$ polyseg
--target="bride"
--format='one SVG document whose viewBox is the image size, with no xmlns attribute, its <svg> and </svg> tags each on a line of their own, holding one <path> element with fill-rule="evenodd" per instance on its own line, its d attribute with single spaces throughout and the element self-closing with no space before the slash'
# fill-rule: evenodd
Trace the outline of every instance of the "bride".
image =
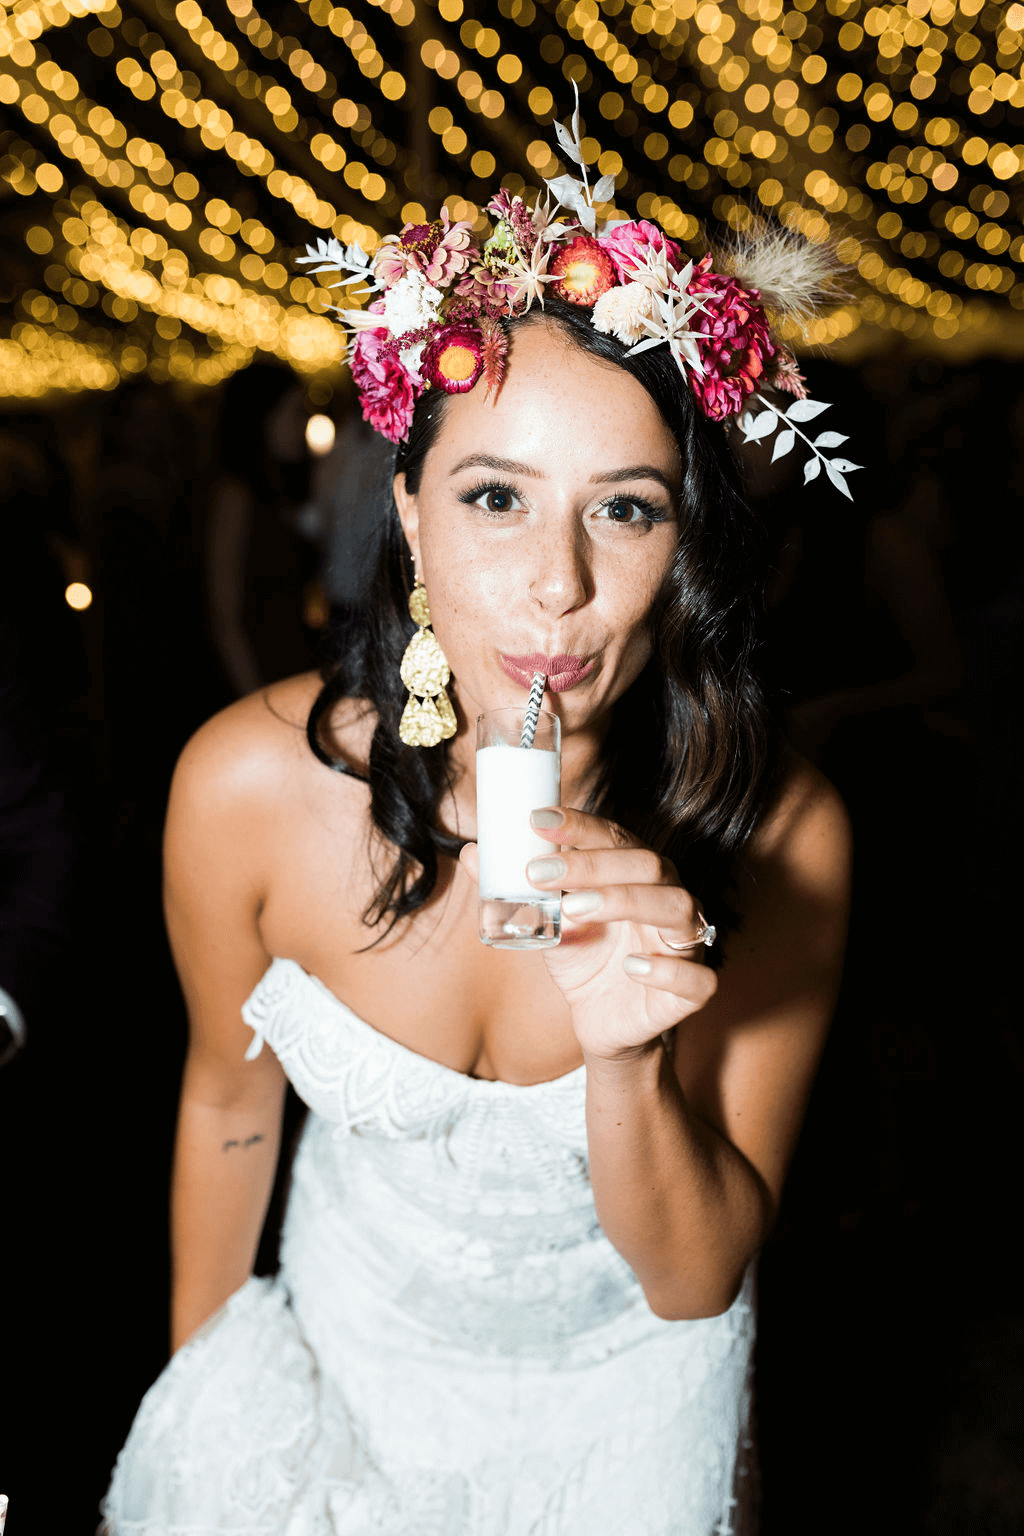
<svg viewBox="0 0 1024 1536">
<path fill-rule="evenodd" d="M 850 850 L 846 813 L 829 783 L 779 741 L 751 661 L 763 573 L 757 524 L 741 498 L 723 424 L 765 379 L 801 394 L 794 363 L 772 339 L 758 294 L 704 262 L 693 268 L 653 224 L 555 226 L 504 193 L 491 205 L 508 237 L 497 260 L 445 217 L 383 244 L 375 266 L 382 295 L 358 323 L 353 366 L 367 419 L 398 444 L 368 620 L 323 677 L 300 675 L 232 705 L 197 732 L 176 767 L 165 830 L 166 918 L 191 1024 L 173 1165 L 173 1358 L 142 1404 L 103 1505 L 106 1532 L 327 1536 L 703 1536 L 752 1528 L 749 1409 L 756 1256 L 771 1228 L 837 995 L 847 915 Z M 562 728 L 562 800 L 533 817 L 551 852 L 528 867 L 537 892 L 562 893 L 563 943 L 542 952 L 500 952 L 478 942 L 473 722 L 484 709 L 521 705 L 538 668 Z M 276 1278 L 250 1275 L 277 1163 L 286 1080 L 311 1107 L 293 1168 Z M 414 581 L 451 674 L 451 692 L 409 702 L 399 675 Z M 666 313 L 630 288 L 673 297 L 671 332 L 637 352 L 637 315 Z M 524 219 L 545 234 L 543 308 L 530 294 Z M 715 318 L 734 317 L 731 373 L 711 349 Z"/>
</svg>

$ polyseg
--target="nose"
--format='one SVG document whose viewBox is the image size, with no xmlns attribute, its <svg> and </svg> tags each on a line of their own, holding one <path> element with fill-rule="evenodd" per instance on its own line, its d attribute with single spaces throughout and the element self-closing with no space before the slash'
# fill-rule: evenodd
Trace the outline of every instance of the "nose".
<svg viewBox="0 0 1024 1536">
<path fill-rule="evenodd" d="M 582 606 L 591 596 L 592 580 L 586 542 L 579 527 L 570 525 L 549 534 L 539 545 L 535 559 L 534 574 L 529 586 L 530 599 L 550 617 L 557 618 Z"/>
</svg>

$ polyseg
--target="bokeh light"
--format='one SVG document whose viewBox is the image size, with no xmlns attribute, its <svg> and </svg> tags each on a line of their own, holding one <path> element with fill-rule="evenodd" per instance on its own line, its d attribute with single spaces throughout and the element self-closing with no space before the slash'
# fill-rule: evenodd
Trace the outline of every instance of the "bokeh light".
<svg viewBox="0 0 1024 1536">
<path fill-rule="evenodd" d="M 330 452 L 335 442 L 335 424 L 328 415 L 317 413 L 309 417 L 306 425 L 305 434 L 307 446 L 314 455 L 323 456 Z"/>
<path fill-rule="evenodd" d="M 82 582 L 76 581 L 69 584 L 64 592 L 65 600 L 69 607 L 77 611 L 83 611 L 89 607 L 93 600 L 93 594 L 89 586 Z"/>
<path fill-rule="evenodd" d="M 19 0 L 0 15 L 0 103 L 13 127 L 3 135 L 0 173 L 24 214 L 19 281 L 0 318 L 4 396 L 16 400 L 112 386 L 132 376 L 213 385 L 262 351 L 284 359 L 309 379 L 336 375 L 343 349 L 329 312 L 338 295 L 295 264 L 306 243 L 329 234 L 372 252 L 383 235 L 440 207 L 479 226 L 485 201 L 498 183 L 519 190 L 566 169 L 554 146 L 551 117 L 569 115 L 571 80 L 579 83 L 584 139 L 594 163 L 616 178 L 614 216 L 650 216 L 700 255 L 703 239 L 746 227 L 758 212 L 816 239 L 839 236 L 853 255 L 852 300 L 836 324 L 863 347 L 895 330 L 922 341 L 963 336 L 1005 345 L 1022 335 L 1024 233 L 1021 204 L 1024 6 L 932 0 L 878 8 L 856 0 L 650 0 L 559 0 L 549 9 L 529 0 L 441 0 L 435 9 L 404 0 L 376 0 L 359 14 L 329 0 L 296 0 L 292 9 L 233 0 L 215 14 L 194 0 L 155 10 L 146 24 L 111 0 Z"/>
</svg>

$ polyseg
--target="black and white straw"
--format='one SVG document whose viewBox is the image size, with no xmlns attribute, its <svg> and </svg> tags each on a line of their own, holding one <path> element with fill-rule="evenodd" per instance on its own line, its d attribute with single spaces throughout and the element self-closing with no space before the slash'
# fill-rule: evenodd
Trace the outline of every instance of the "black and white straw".
<svg viewBox="0 0 1024 1536">
<path fill-rule="evenodd" d="M 527 705 L 521 740 L 521 747 L 532 747 L 537 726 L 540 709 L 546 684 L 546 675 L 542 672 L 538 672 L 534 675 Z"/>
</svg>

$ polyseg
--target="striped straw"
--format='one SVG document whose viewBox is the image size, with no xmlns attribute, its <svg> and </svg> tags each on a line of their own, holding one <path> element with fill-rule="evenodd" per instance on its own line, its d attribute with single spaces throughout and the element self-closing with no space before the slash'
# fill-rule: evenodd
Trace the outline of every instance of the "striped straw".
<svg viewBox="0 0 1024 1536">
<path fill-rule="evenodd" d="M 538 718 L 546 683 L 546 676 L 542 671 L 534 674 L 527 706 L 521 740 L 521 747 L 532 747 L 537 726 Z"/>
</svg>

